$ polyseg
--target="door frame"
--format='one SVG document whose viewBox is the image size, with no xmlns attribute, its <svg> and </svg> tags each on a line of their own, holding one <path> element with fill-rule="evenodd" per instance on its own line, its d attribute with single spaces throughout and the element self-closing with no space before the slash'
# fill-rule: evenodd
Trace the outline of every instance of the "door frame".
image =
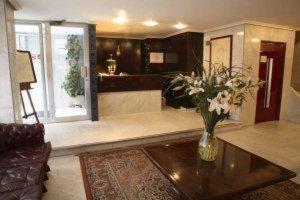
<svg viewBox="0 0 300 200">
<path fill-rule="evenodd" d="M 43 30 L 42 23 L 37 21 L 19 20 L 15 20 L 15 24 L 13 25 L 29 25 L 38 26 L 39 30 L 39 40 L 40 52 L 40 56 L 41 62 L 40 60 L 41 68 L 41 73 L 42 82 L 43 94 L 44 114 L 44 118 L 43 118 L 39 120 L 43 123 L 47 123 L 49 120 L 48 104 L 47 97 L 47 92 L 46 88 L 47 88 L 46 80 L 46 76 L 45 71 L 46 71 L 45 66 L 45 62 L 44 55 L 45 57 L 44 47 L 44 43 Z"/>
<path fill-rule="evenodd" d="M 260 43 L 260 53 L 261 51 L 261 43 L 266 43 L 283 44 L 284 46 L 284 53 L 283 57 L 282 62 L 283 67 L 281 77 L 282 75 L 280 86 L 280 96 L 279 101 L 278 108 L 276 108 L 276 119 L 274 120 L 279 120 L 280 118 L 281 107 L 282 97 L 283 84 L 284 78 L 285 61 L 286 53 L 286 48 L 287 44 L 286 42 L 282 42 L 267 40 L 261 40 Z M 259 123 L 261 122 L 257 122 L 257 108 L 256 106 L 255 119 L 255 123 Z M 258 73 L 260 69 L 260 64 L 259 63 Z M 257 101 L 257 97 L 256 100 Z M 255 103 L 257 104 L 257 102 Z M 260 63 L 260 60 L 259 62 Z"/>
<path fill-rule="evenodd" d="M 50 122 L 66 122 L 77 121 L 90 120 L 91 118 L 91 106 L 90 89 L 89 62 L 89 47 L 88 28 L 88 24 L 82 23 L 74 23 L 68 22 L 61 25 L 59 26 L 64 27 L 74 27 L 83 28 L 83 49 L 84 63 L 84 67 L 86 67 L 86 76 L 84 81 L 85 93 L 86 110 L 87 114 L 85 115 L 79 116 L 57 117 L 55 115 L 55 109 L 53 79 L 53 73 L 52 50 L 51 26 L 49 23 L 45 23 L 45 34 L 46 32 L 45 42 L 48 46 L 46 50 L 49 56 L 47 56 L 48 86 L 48 90 L 50 116 Z"/>
</svg>

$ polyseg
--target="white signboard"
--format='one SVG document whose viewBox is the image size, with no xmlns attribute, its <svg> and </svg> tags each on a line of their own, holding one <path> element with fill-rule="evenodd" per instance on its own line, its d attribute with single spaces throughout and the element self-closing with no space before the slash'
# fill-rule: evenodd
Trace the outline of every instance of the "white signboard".
<svg viewBox="0 0 300 200">
<path fill-rule="evenodd" d="M 29 51 L 18 51 L 16 55 L 16 64 L 18 73 L 18 77 L 19 83 L 34 83 L 36 82 L 36 78 L 32 62 L 31 56 Z"/>
<path fill-rule="evenodd" d="M 150 55 L 150 63 L 163 63 L 163 53 L 153 52 L 151 52 Z"/>
</svg>

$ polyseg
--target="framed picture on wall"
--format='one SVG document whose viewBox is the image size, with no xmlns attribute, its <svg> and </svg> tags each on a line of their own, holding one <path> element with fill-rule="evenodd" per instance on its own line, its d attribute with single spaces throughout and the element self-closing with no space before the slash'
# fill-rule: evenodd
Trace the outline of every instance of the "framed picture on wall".
<svg viewBox="0 0 300 200">
<path fill-rule="evenodd" d="M 231 67 L 232 63 L 232 35 L 229 35 L 220 37 L 214 38 L 213 37 L 210 41 L 210 60 L 212 64 L 222 64 L 225 66 Z"/>
<path fill-rule="evenodd" d="M 163 63 L 164 61 L 164 54 L 160 52 L 150 52 L 150 63 Z"/>
</svg>

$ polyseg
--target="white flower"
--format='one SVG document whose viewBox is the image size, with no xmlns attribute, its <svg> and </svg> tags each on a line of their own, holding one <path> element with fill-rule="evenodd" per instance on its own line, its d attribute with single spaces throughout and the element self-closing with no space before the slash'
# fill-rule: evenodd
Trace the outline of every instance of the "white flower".
<svg viewBox="0 0 300 200">
<path fill-rule="evenodd" d="M 184 77 L 189 84 L 192 84 L 194 80 L 192 77 L 188 76 L 184 76 Z"/>
<path fill-rule="evenodd" d="M 217 114 L 220 115 L 223 108 L 223 113 L 226 114 L 231 111 L 231 106 L 229 102 L 230 98 L 231 98 L 231 94 L 226 90 L 223 91 L 218 93 L 216 97 L 215 98 L 211 100 L 212 99 L 207 99 L 208 102 L 210 102 L 209 109 L 210 113 L 211 112 L 215 110 L 216 110 Z"/>
<path fill-rule="evenodd" d="M 225 86 L 230 87 L 234 86 L 233 85 L 233 79 L 230 80 L 225 83 Z"/>
<path fill-rule="evenodd" d="M 202 88 L 192 87 L 188 88 L 190 89 L 189 94 L 190 95 L 196 94 L 197 93 L 204 92 L 204 89 Z"/>
<path fill-rule="evenodd" d="M 173 91 L 178 91 L 184 88 L 184 85 L 180 85 L 182 86 L 178 86 L 174 88 L 173 87 Z"/>
<path fill-rule="evenodd" d="M 221 104 L 223 105 L 221 106 L 223 110 L 223 113 L 226 114 L 231 110 L 231 105 L 227 103 L 223 103 L 225 104 Z"/>
<path fill-rule="evenodd" d="M 222 106 L 219 101 L 215 98 L 214 99 L 210 100 L 212 99 L 207 99 L 209 103 L 210 101 L 209 110 L 210 112 L 214 111 L 215 109 L 218 115 L 222 114 L 221 113 L 221 110 Z"/>
<path fill-rule="evenodd" d="M 172 84 L 182 80 L 183 76 L 180 74 L 174 78 L 170 83 Z"/>
<path fill-rule="evenodd" d="M 220 85 L 221 81 L 222 83 L 223 78 L 218 76 L 216 79 L 218 85 Z"/>
<path fill-rule="evenodd" d="M 193 84 L 196 86 L 201 86 L 202 82 L 201 80 L 198 81 L 196 80 L 195 79 Z"/>
<path fill-rule="evenodd" d="M 223 91 L 218 93 L 217 98 L 221 103 L 227 103 L 231 97 L 231 94 L 226 90 Z"/>
</svg>

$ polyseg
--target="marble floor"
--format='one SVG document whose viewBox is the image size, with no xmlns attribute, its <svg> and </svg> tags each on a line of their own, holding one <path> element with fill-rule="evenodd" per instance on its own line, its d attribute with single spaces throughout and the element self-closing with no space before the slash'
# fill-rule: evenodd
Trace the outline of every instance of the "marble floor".
<svg viewBox="0 0 300 200">
<path fill-rule="evenodd" d="M 269 122 L 247 127 L 240 129 L 228 131 L 222 131 L 218 133 L 218 136 L 235 144 L 249 151 L 259 155 L 265 158 L 294 171 L 300 175 L 300 124 L 297 124 L 285 121 L 281 121 L 279 122 Z M 64 156 L 60 157 L 55 157 L 50 159 L 49 164 L 52 170 L 49 174 L 49 179 L 46 183 L 46 185 L 48 192 L 44 194 L 44 199 L 49 200 L 78 200 L 85 199 L 85 195 L 83 183 L 81 175 L 79 160 L 77 156 Z M 300 177 L 295 177 L 294 181 L 300 184 Z"/>
<path fill-rule="evenodd" d="M 96 144 L 107 143 L 132 139 L 144 138 L 173 133 L 198 129 L 203 128 L 203 124 L 202 120 L 194 110 L 190 110 L 182 109 L 184 110 L 168 108 L 169 109 L 164 109 L 160 112 L 144 113 L 101 117 L 99 121 L 95 122 L 89 121 L 71 122 L 59 123 L 45 124 L 46 136 L 45 134 L 46 140 L 51 141 L 53 149 L 64 149 Z M 231 120 L 225 120 L 222 124 L 235 123 Z"/>
<path fill-rule="evenodd" d="M 284 121 L 274 121 L 272 122 L 263 123 L 253 126 L 245 127 L 239 130 L 235 131 L 224 131 L 217 136 L 219 137 L 245 149 L 258 155 L 277 164 L 296 172 L 299 176 L 294 179 L 296 182 L 300 184 L 300 124 Z"/>
</svg>

